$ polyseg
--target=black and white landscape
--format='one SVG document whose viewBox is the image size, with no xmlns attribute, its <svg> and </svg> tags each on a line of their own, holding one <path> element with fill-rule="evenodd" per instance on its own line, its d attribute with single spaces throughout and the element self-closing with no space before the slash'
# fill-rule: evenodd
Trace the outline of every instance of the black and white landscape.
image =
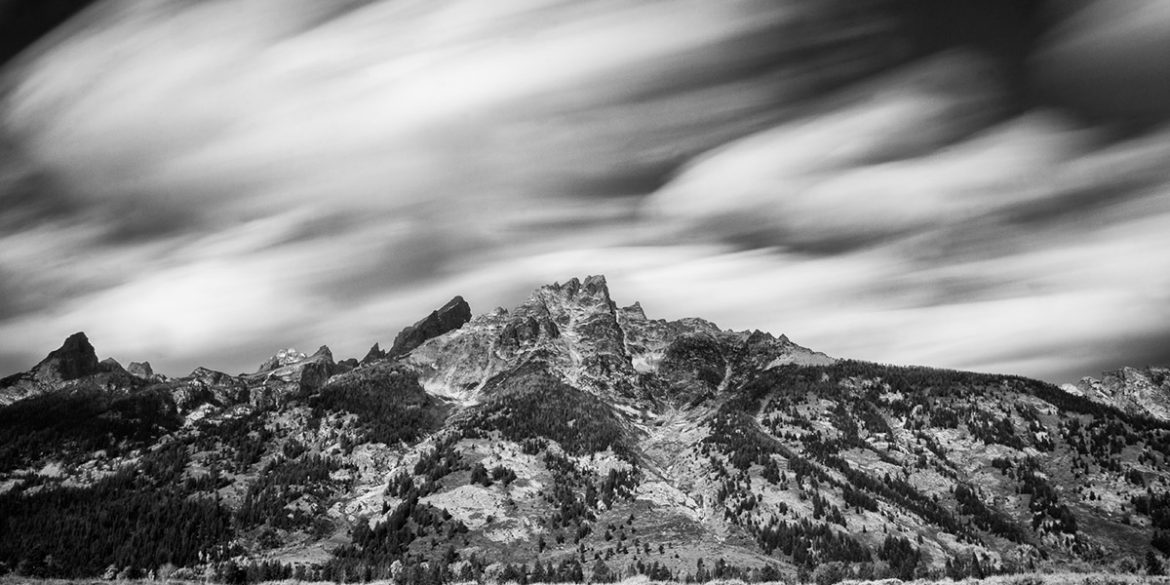
<svg viewBox="0 0 1170 585">
<path fill-rule="evenodd" d="M 847 578 L 954 578 L 1057 569 L 1158 572 L 1170 546 L 1170 415 L 1170 370 L 1130 370 L 1065 389 L 1027 378 L 839 360 L 769 333 L 724 330 L 704 319 L 652 320 L 638 303 L 619 307 L 601 275 L 541 287 L 519 306 L 476 315 L 459 296 L 398 334 L 389 349 L 375 344 L 363 358 L 337 361 L 327 346 L 310 355 L 283 349 L 252 373 L 232 375 L 204 368 L 174 379 L 154 372 L 149 363 L 100 360 L 84 333 L 74 334 L 31 370 L 0 380 L 0 530 L 0 564 L 25 576 L 213 578 L 234 583 L 289 578 L 345 581 L 393 578 L 402 584 L 460 581 L 605 581 L 642 574 L 656 580 L 746 579 L 833 582 Z"/>
<path fill-rule="evenodd" d="M 430 0 L 0 0 L 0 579 L 161 579 L 239 584 L 288 579 L 433 585 L 458 582 L 771 581 L 825 585 L 845 580 L 982 578 L 998 585 L 1107 585 L 1159 581 L 1170 556 L 1170 56 L 1170 4 L 1156 0 Z"/>
</svg>

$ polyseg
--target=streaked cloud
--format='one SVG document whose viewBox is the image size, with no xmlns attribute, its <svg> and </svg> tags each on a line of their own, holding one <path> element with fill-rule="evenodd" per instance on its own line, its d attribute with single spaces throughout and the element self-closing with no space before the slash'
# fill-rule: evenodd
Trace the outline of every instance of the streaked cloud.
<svg viewBox="0 0 1170 585">
<path fill-rule="evenodd" d="M 279 347 L 329 344 L 339 356 L 359 354 L 457 293 L 480 311 L 517 304 L 532 286 L 588 273 L 606 273 L 619 301 L 641 300 L 650 313 L 666 317 L 705 316 L 726 327 L 767 329 L 833 355 L 1031 374 L 1062 380 L 1160 353 L 1152 345 L 1167 337 L 1166 228 L 1170 221 L 1170 138 L 1155 79 L 1168 30 L 1152 2 L 1124 10 L 1099 1 L 1050 18 L 1038 43 L 1004 63 L 1002 52 L 958 44 L 930 55 L 912 53 L 917 23 L 888 3 L 738 0 L 574 3 L 561 1 L 254 0 L 189 3 L 109 0 L 97 3 L 7 66 L 0 96 L 0 367 L 23 370 L 74 330 L 86 330 L 101 353 L 182 374 L 200 363 L 228 370 L 250 369 Z M 1105 71 L 1111 85 L 1092 88 L 1090 77 Z"/>
</svg>

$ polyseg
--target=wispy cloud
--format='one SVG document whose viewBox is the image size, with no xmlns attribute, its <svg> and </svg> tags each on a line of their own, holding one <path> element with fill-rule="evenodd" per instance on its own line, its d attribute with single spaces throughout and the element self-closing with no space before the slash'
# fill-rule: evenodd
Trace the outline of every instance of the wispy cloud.
<svg viewBox="0 0 1170 585">
<path fill-rule="evenodd" d="M 356 355 L 457 293 L 479 310 L 516 303 L 533 285 L 587 273 L 607 273 L 619 300 L 642 300 L 649 312 L 667 317 L 705 316 L 727 327 L 768 329 L 832 354 L 896 362 L 1010 371 L 1062 379 L 1126 361 L 1166 335 L 1166 260 L 1170 140 L 1160 108 L 1116 96 L 1159 94 L 1151 79 L 1161 62 L 1150 49 L 1168 38 L 1165 21 L 1098 4 L 1051 22 L 1039 44 L 1017 58 L 1029 68 L 1025 88 L 989 53 L 963 46 L 931 55 L 909 54 L 905 16 L 879 2 L 859 10 L 854 2 L 508 0 L 499 2 L 256 0 L 190 3 L 106 0 L 68 23 L 3 71 L 0 183 L 0 367 L 24 369 L 71 331 L 85 329 L 103 355 L 148 360 L 176 374 L 201 363 L 230 370 L 249 369 L 279 346 L 330 344 L 339 355 Z M 1108 89 L 1086 91 L 1087 67 L 1119 69 Z M 1020 94 L 1044 98 L 1020 111 Z"/>
</svg>

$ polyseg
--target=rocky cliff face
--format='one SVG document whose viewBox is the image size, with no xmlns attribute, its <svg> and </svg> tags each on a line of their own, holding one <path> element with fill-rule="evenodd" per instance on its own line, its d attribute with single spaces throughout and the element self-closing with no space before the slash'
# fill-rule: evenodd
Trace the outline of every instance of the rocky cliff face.
<svg viewBox="0 0 1170 585">
<path fill-rule="evenodd" d="M 398 357 L 404 355 L 430 339 L 459 328 L 471 318 L 471 309 L 461 296 L 456 296 L 442 307 L 433 312 L 423 319 L 404 329 L 397 335 L 388 355 L 392 357 Z"/>
<path fill-rule="evenodd" d="M 671 321 L 650 319 L 638 303 L 619 308 L 602 276 L 543 286 L 518 306 L 475 316 L 459 297 L 404 331 L 388 353 L 375 346 L 363 360 L 335 360 L 327 346 L 310 355 L 283 349 L 253 374 L 233 375 L 204 368 L 172 379 L 141 366 L 99 362 L 85 338 L 71 339 L 31 371 L 4 379 L 11 403 L 0 409 L 0 527 L 22 535 L 0 550 L 0 564 L 77 577 L 148 566 L 164 557 L 198 577 L 258 559 L 301 565 L 304 579 L 397 578 L 408 583 L 492 577 L 520 579 L 515 570 L 569 579 L 641 572 L 660 580 L 709 577 L 796 578 L 827 583 L 850 577 L 958 577 L 995 571 L 1065 567 L 1128 568 L 1170 552 L 1170 428 L 1155 405 L 1165 388 L 1165 370 L 1127 370 L 1069 391 L 1018 377 L 879 365 L 831 358 L 769 333 L 728 331 L 698 317 Z M 128 508 L 165 521 L 157 525 L 110 522 Z M 70 497 L 69 530 L 44 529 Z M 141 542 L 133 554 L 92 544 Z"/>
<path fill-rule="evenodd" d="M 124 377 L 126 373 L 117 362 L 100 362 L 93 347 L 84 333 L 78 332 L 68 337 L 58 349 L 52 351 L 40 362 L 27 372 L 13 375 L 0 380 L 0 404 L 6 404 L 51 390 L 61 386 L 66 386 L 80 379 L 100 374 L 113 374 L 115 378 Z M 116 382 L 107 379 L 107 384 Z"/>
<path fill-rule="evenodd" d="M 540 287 L 523 303 L 510 311 L 501 308 L 471 320 L 468 326 L 420 345 L 405 361 L 415 369 L 425 387 L 435 393 L 465 401 L 476 401 L 485 383 L 494 376 L 537 360 L 574 386 L 619 403 L 651 398 L 667 379 L 677 380 L 681 360 L 694 339 L 705 339 L 713 348 L 713 359 L 721 360 L 718 372 L 705 374 L 716 387 L 722 383 L 726 372 L 723 353 L 754 359 L 753 366 L 764 367 L 786 363 L 829 364 L 832 358 L 770 335 L 724 331 L 703 319 L 685 319 L 672 322 L 648 319 L 638 304 L 619 309 L 612 299 L 604 276 L 589 276 L 583 281 L 576 279 Z M 660 372 L 661 361 L 668 355 L 667 368 Z M 659 393 L 658 398 L 670 401 L 669 395 Z"/>
<path fill-rule="evenodd" d="M 1170 422 L 1170 369 L 1149 367 L 1141 368 L 1126 367 L 1120 370 L 1105 373 L 1101 379 L 1086 377 L 1076 384 L 1066 384 L 1063 388 L 1071 393 L 1083 396 L 1133 414 L 1153 417 L 1161 421 Z"/>
<path fill-rule="evenodd" d="M 303 353 L 298 351 L 294 348 L 287 348 L 279 351 L 261 364 L 256 373 L 265 373 L 300 362 L 308 357 Z"/>
<path fill-rule="evenodd" d="M 99 371 L 99 361 L 93 347 L 84 333 L 79 332 L 68 337 L 60 348 L 52 352 L 43 360 L 34 367 L 32 371 L 34 379 L 39 381 L 52 382 L 73 380 Z"/>
<path fill-rule="evenodd" d="M 150 363 L 148 362 L 131 362 L 127 369 L 129 373 L 145 380 L 153 380 L 156 376 Z"/>
<path fill-rule="evenodd" d="M 335 363 L 331 350 L 326 346 L 321 346 L 316 352 L 309 356 L 294 349 L 282 350 L 267 361 L 257 373 L 246 377 L 253 381 L 262 379 L 264 383 L 298 384 L 303 388 L 317 388 L 332 375 L 343 370 Z"/>
</svg>

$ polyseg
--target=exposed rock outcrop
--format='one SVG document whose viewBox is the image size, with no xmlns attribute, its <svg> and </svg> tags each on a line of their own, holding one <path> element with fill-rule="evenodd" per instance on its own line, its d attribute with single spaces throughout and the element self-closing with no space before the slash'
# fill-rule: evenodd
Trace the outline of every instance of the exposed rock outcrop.
<svg viewBox="0 0 1170 585">
<path fill-rule="evenodd" d="M 313 390 L 320 387 L 333 375 L 340 371 L 334 361 L 331 350 L 326 346 L 322 346 L 310 356 L 293 349 L 285 349 L 265 362 L 265 366 L 275 365 L 275 367 L 242 377 L 249 387 L 249 398 L 252 402 L 271 403 L 279 402 L 292 391 Z"/>
<path fill-rule="evenodd" d="M 376 342 L 370 349 L 365 356 L 360 362 L 360 364 L 368 364 L 387 358 L 387 352 L 381 349 L 380 344 Z"/>
<path fill-rule="evenodd" d="M 155 374 L 151 365 L 149 362 L 131 362 L 127 368 L 128 372 L 133 375 L 146 380 L 154 379 Z"/>
<path fill-rule="evenodd" d="M 461 327 L 471 319 L 471 308 L 461 296 L 456 296 L 439 309 L 434 311 L 425 318 L 402 330 L 396 337 L 392 347 L 388 352 L 390 357 L 399 357 L 408 353 L 424 343 L 428 340 Z"/>
<path fill-rule="evenodd" d="M 1119 370 L 1104 373 L 1100 380 L 1090 377 L 1085 377 L 1076 384 L 1065 384 L 1062 388 L 1071 393 L 1084 396 L 1091 399 L 1117 408 L 1128 413 L 1143 416 L 1148 416 L 1163 421 L 1170 421 L 1170 368 L 1149 367 L 1145 368 L 1126 367 Z"/>
<path fill-rule="evenodd" d="M 267 372 L 305 360 L 307 356 L 293 348 L 289 348 L 281 350 L 260 365 L 257 373 Z"/>
<path fill-rule="evenodd" d="M 29 371 L 10 375 L 0 380 L 0 405 L 7 404 L 46 392 L 58 389 L 63 385 L 106 371 L 96 354 L 86 335 L 82 331 L 69 336 L 58 349 L 52 351 Z"/>
<path fill-rule="evenodd" d="M 93 347 L 84 332 L 78 332 L 68 337 L 60 348 L 52 352 L 32 369 L 33 376 L 37 381 L 48 382 L 72 380 L 96 373 L 101 370 L 100 363 Z"/>
<path fill-rule="evenodd" d="M 694 318 L 671 321 L 648 319 L 639 303 L 619 309 L 613 301 L 604 275 L 538 287 L 528 299 L 511 311 L 502 308 L 475 318 L 462 328 L 437 337 L 421 345 L 407 359 L 429 391 L 463 400 L 477 401 L 489 378 L 536 360 L 574 386 L 602 397 L 633 400 L 653 395 L 683 404 L 712 394 L 739 365 L 762 369 L 785 363 L 828 364 L 833 359 L 768 334 L 724 331 L 706 320 Z M 717 364 L 704 362 L 700 368 L 689 352 L 697 339 L 709 350 L 697 357 L 718 357 Z M 673 351 L 674 357 L 663 369 L 660 362 Z"/>
</svg>

